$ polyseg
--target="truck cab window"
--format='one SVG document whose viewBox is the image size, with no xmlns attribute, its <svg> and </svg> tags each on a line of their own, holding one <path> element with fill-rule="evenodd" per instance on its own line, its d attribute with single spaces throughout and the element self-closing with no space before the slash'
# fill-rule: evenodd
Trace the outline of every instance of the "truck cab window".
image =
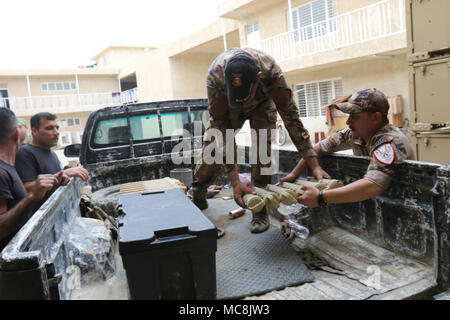
<svg viewBox="0 0 450 320">
<path fill-rule="evenodd" d="M 127 130 L 127 122 L 126 118 L 120 118 L 116 119 L 109 119 L 100 121 L 96 129 L 94 137 L 94 145 L 98 147 L 105 147 L 110 145 L 125 144 L 129 143 Z"/>
<path fill-rule="evenodd" d="M 160 130 L 158 118 L 157 113 L 152 115 L 148 115 L 136 116 L 130 118 L 131 133 L 134 141 L 147 140 L 156 139 L 160 139 Z"/>
<path fill-rule="evenodd" d="M 178 136 L 183 135 L 183 130 L 190 130 L 188 114 L 187 112 L 172 112 L 170 113 L 161 113 L 161 120 L 163 133 L 163 137 L 167 137 Z"/>
</svg>

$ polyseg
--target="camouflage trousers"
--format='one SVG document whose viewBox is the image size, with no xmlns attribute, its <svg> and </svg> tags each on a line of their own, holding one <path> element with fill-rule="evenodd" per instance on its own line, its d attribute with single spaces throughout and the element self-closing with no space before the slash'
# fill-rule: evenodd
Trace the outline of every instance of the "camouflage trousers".
<svg viewBox="0 0 450 320">
<path fill-rule="evenodd" d="M 223 155 L 226 155 L 227 148 L 234 148 L 234 159 L 233 163 L 227 163 L 224 156 L 223 163 L 213 163 L 211 164 L 205 163 L 203 156 L 197 163 L 194 173 L 194 181 L 192 185 L 193 197 L 196 199 L 205 199 L 208 186 L 214 183 L 221 170 L 225 170 L 227 174 L 232 171 L 238 171 L 237 160 L 237 151 L 234 135 L 232 141 L 226 141 L 226 129 L 232 129 L 236 130 L 241 128 L 247 119 L 250 121 L 250 126 L 256 133 L 252 139 L 252 150 L 257 150 L 253 148 L 255 140 L 259 149 L 265 143 L 266 157 L 270 158 L 272 154 L 271 149 L 271 143 L 273 136 L 273 130 L 276 126 L 277 114 L 274 109 L 266 110 L 259 112 L 255 112 L 248 117 L 235 120 L 215 120 L 211 119 L 210 127 L 207 129 L 217 129 L 222 135 L 224 142 L 219 151 Z M 272 163 L 262 163 L 259 152 L 256 152 L 256 159 L 255 163 L 251 163 L 251 174 L 252 184 L 259 187 L 263 187 L 271 182 L 272 175 L 262 174 L 261 169 L 270 167 Z M 203 141 L 202 155 L 205 155 L 205 148 L 211 150 L 211 144 L 216 141 L 212 138 L 211 141 Z M 266 129 L 267 135 L 262 135 L 258 134 L 260 129 Z"/>
</svg>

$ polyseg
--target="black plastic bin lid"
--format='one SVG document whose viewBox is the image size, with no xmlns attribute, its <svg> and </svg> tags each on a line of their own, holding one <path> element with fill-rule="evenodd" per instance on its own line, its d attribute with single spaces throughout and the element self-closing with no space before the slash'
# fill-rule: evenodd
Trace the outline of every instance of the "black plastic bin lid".
<svg viewBox="0 0 450 320">
<path fill-rule="evenodd" d="M 177 241 L 183 241 L 198 238 L 212 238 L 215 244 L 217 240 L 217 232 L 215 226 L 192 202 L 182 191 L 177 189 L 157 192 L 139 193 L 119 195 L 118 202 L 124 215 L 119 216 L 119 250 L 121 255 L 136 252 L 155 249 Z"/>
</svg>

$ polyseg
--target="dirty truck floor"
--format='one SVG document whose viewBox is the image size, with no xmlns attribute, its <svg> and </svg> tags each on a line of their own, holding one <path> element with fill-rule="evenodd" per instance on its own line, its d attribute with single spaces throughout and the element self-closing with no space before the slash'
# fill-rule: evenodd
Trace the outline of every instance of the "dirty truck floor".
<svg viewBox="0 0 450 320">
<path fill-rule="evenodd" d="M 319 233 L 311 235 L 299 251 L 296 241 L 292 244 L 302 259 L 306 252 L 309 257 L 313 256 L 323 262 L 311 267 L 305 259 L 303 260 L 316 278 L 313 282 L 303 284 L 269 292 L 258 296 L 249 296 L 244 299 L 251 300 L 332 300 L 390 299 L 394 300 L 415 297 L 432 288 L 436 285 L 432 267 L 408 258 L 397 255 L 339 228 L 333 227 Z M 72 299 L 128 299 L 126 277 L 119 254 L 116 255 L 118 269 L 115 276 L 103 283 L 97 284 L 84 288 L 72 295 Z M 234 200 L 223 200 L 224 196 L 232 196 L 231 190 L 227 189 L 222 191 L 212 199 L 208 199 L 210 211 L 217 208 L 223 212 L 225 206 L 233 209 L 237 206 Z M 271 216 L 271 228 L 279 228 L 280 222 Z M 228 219 L 228 210 L 224 215 L 224 219 Z"/>
</svg>

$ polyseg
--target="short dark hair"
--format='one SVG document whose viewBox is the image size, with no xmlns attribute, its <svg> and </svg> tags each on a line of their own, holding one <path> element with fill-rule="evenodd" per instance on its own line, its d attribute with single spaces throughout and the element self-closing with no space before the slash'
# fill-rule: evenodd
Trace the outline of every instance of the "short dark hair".
<svg viewBox="0 0 450 320">
<path fill-rule="evenodd" d="M 47 120 L 54 120 L 57 118 L 56 115 L 53 114 L 48 112 L 40 112 L 42 113 L 38 113 L 32 116 L 30 120 L 30 124 L 31 128 L 39 129 L 40 125 L 40 120 L 43 118 Z"/>
<path fill-rule="evenodd" d="M 0 143 L 2 143 L 6 141 L 9 137 L 14 129 L 17 128 L 17 119 L 14 113 L 14 112 L 7 108 L 1 107 L 0 110 Z"/>
</svg>

